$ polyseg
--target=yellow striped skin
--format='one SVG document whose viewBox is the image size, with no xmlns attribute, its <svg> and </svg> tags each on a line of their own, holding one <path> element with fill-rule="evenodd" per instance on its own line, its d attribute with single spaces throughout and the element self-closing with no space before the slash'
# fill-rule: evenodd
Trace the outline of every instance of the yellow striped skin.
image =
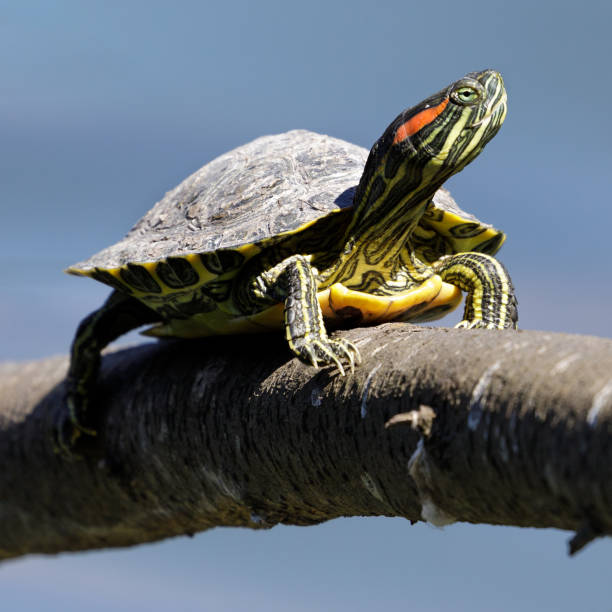
<svg viewBox="0 0 612 612">
<path fill-rule="evenodd" d="M 60 446 L 69 446 L 80 433 L 93 433 L 95 428 L 88 415 L 88 397 L 95 380 L 101 348 L 112 339 L 141 323 L 156 323 L 146 333 L 153 336 L 192 337 L 260 332 L 284 327 L 289 349 L 302 360 L 315 366 L 332 364 L 344 374 L 344 364 L 352 368 L 360 359 L 358 349 L 347 341 L 328 337 L 325 322 L 336 327 L 376 324 L 385 321 L 425 321 L 443 316 L 459 304 L 462 290 L 468 292 L 462 327 L 516 328 L 516 304 L 512 284 L 504 267 L 493 256 L 506 236 L 431 203 L 434 195 L 446 180 L 473 160 L 500 128 L 506 113 L 506 94 L 501 76 L 493 70 L 470 74 L 398 116 L 372 148 L 350 210 L 330 214 L 290 231 L 232 248 L 110 268 L 68 269 L 70 273 L 92 277 L 116 289 L 106 305 L 82 322 L 74 342 L 68 381 L 69 429 L 64 422 L 58 427 Z"/>
<path fill-rule="evenodd" d="M 512 326 L 509 322 L 515 323 L 517 318 L 516 307 L 512 285 L 509 277 L 502 264 L 494 258 L 475 253 L 464 253 L 456 255 L 443 257 L 434 265 L 434 269 L 447 281 L 468 292 L 464 320 L 459 323 L 458 327 L 472 328 L 477 327 L 484 327 L 492 329 L 501 329 Z"/>
</svg>

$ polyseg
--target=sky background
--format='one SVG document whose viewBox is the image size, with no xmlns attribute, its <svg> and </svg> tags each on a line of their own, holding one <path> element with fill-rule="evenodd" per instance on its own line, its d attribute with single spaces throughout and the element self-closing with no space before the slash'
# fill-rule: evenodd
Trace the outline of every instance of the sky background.
<svg viewBox="0 0 612 612">
<path fill-rule="evenodd" d="M 491 67 L 503 72 L 508 91 L 508 115 L 502 130 L 473 164 L 447 184 L 461 206 L 509 234 L 500 256 L 509 269 L 517 290 L 521 328 L 612 336 L 610 267 L 612 92 L 610 73 L 612 5 L 608 0 L 558 1 L 362 1 L 256 2 L 58 1 L 0 0 L 0 279 L 0 359 L 33 359 L 66 352 L 79 319 L 102 303 L 108 291 L 96 282 L 62 275 L 63 268 L 118 240 L 164 193 L 209 160 L 260 135 L 304 127 L 370 147 L 395 115 L 470 71 Z M 132 549 L 22 559 L 0 566 L 3 610 L 121 611 L 204 610 L 336 610 L 407 609 L 423 611 L 612 610 L 612 541 L 598 541 L 571 560 L 565 556 L 567 532 L 453 524 L 443 530 L 398 519 L 340 519 L 317 527 L 278 527 L 266 532 L 224 529 Z M 456 313 L 445 324 L 460 320 Z"/>
</svg>

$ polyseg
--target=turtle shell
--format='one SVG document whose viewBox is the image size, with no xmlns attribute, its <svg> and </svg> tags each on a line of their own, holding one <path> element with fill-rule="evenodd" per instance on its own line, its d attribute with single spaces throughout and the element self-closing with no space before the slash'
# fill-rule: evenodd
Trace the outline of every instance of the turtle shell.
<svg viewBox="0 0 612 612">
<path fill-rule="evenodd" d="M 355 188 L 359 181 L 369 152 L 363 148 L 339 139 L 303 130 L 295 130 L 282 134 L 262 137 L 222 155 L 201 168 L 164 196 L 130 231 L 123 240 L 70 267 L 67 271 L 74 274 L 95 276 L 95 271 L 120 268 L 133 263 L 159 262 L 171 258 L 182 258 L 194 253 L 204 254 L 265 241 L 281 234 L 294 232 L 320 218 L 339 213 L 350 214 Z M 446 190 L 440 188 L 415 232 L 414 245 L 418 255 L 428 263 L 448 253 L 476 250 L 494 254 L 505 240 L 503 234 L 460 209 Z"/>
</svg>

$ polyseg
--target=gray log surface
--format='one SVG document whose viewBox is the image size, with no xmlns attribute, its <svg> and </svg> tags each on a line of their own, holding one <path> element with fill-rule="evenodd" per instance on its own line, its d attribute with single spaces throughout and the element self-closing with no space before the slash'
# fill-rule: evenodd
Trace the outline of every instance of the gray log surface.
<svg viewBox="0 0 612 612">
<path fill-rule="evenodd" d="M 307 525 L 342 516 L 396 516 L 442 524 L 454 521 L 555 528 L 577 531 L 569 549 L 574 552 L 595 536 L 612 533 L 612 341 L 594 337 L 527 331 L 465 330 L 388 324 L 340 332 L 360 347 L 364 363 L 345 378 L 329 369 L 316 370 L 290 358 L 283 339 L 274 335 L 163 342 L 108 353 L 104 359 L 97 400 L 101 414 L 100 435 L 82 460 L 70 460 L 53 452 L 52 423 L 63 406 L 63 379 L 68 364 L 65 357 L 0 365 L 0 558 L 136 544 L 221 526 L 268 528 L 280 523 Z M 397 424 L 384 427 L 393 416 Z"/>
</svg>

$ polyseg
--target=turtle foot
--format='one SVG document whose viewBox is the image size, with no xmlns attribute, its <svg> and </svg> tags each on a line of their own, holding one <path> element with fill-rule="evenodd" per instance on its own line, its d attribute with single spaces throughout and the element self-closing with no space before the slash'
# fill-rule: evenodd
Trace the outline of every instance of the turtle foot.
<svg viewBox="0 0 612 612">
<path fill-rule="evenodd" d="M 55 454 L 59 455 L 68 460 L 83 459 L 83 454 L 87 454 L 85 450 L 91 443 L 97 435 L 97 431 L 90 427 L 86 427 L 78 421 L 76 417 L 77 411 L 75 405 L 74 399 L 69 397 L 67 401 L 67 410 L 63 411 L 55 424 L 53 434 L 53 449 Z"/>
<path fill-rule="evenodd" d="M 335 365 L 341 375 L 345 375 L 345 369 L 342 362 L 347 363 L 351 373 L 354 372 L 355 364 L 359 364 L 361 360 L 359 351 L 353 343 L 343 339 L 317 338 L 315 339 L 301 339 L 294 342 L 294 351 L 301 360 L 317 368 L 321 366 Z"/>
<path fill-rule="evenodd" d="M 482 319 L 478 319 L 470 321 L 468 320 L 463 320 L 456 325 L 455 324 L 455 328 L 470 329 L 494 329 L 498 330 L 503 329 L 509 329 L 516 328 L 513 326 L 505 325 L 492 321 L 486 321 Z"/>
</svg>

